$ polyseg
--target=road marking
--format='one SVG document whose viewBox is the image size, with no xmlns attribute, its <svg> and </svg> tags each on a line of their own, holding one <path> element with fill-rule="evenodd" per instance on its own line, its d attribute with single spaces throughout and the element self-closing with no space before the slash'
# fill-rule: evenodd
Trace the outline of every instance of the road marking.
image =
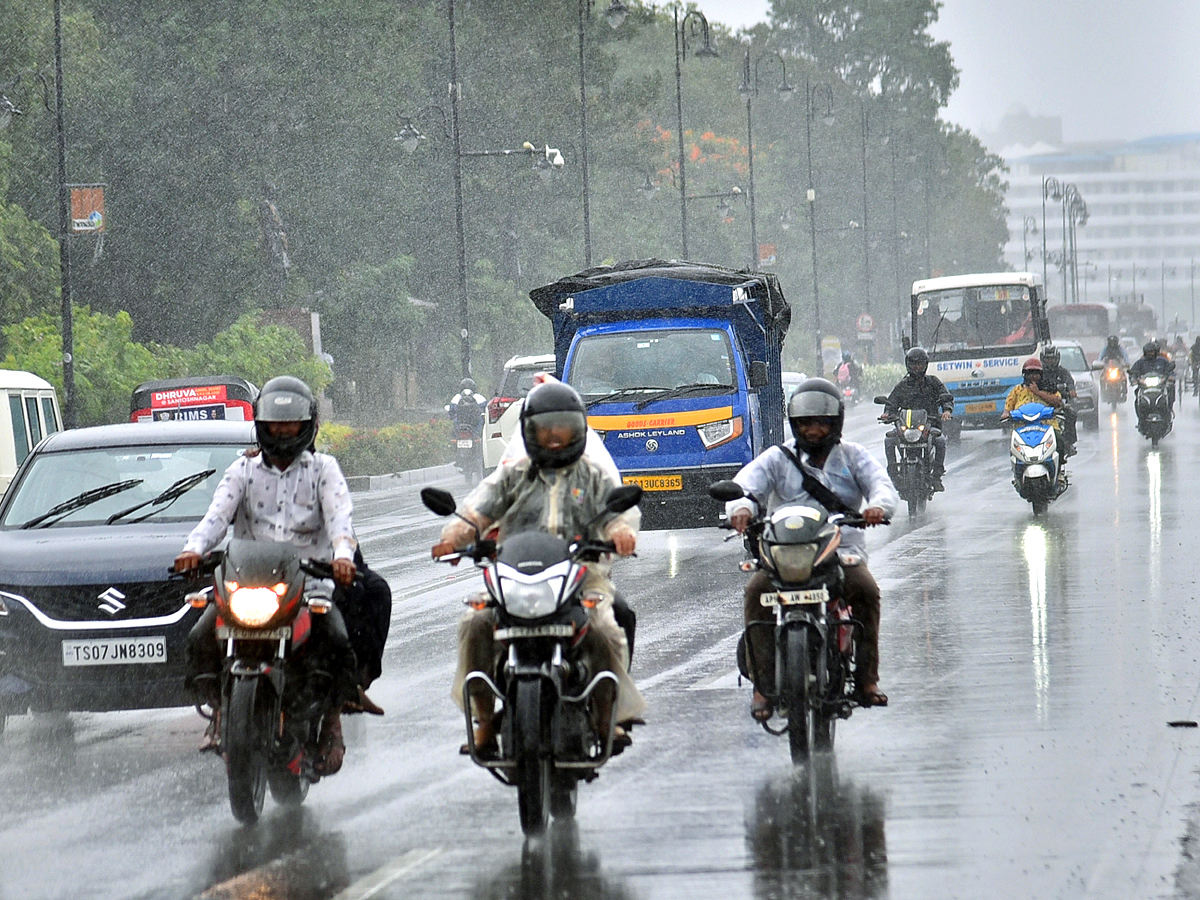
<svg viewBox="0 0 1200 900">
<path fill-rule="evenodd" d="M 736 668 L 727 672 L 717 674 L 701 680 L 686 689 L 693 691 L 716 690 L 736 690 L 739 686 L 740 673 Z"/>
<path fill-rule="evenodd" d="M 389 885 L 435 857 L 442 852 L 441 847 L 429 850 L 412 850 L 390 861 L 371 874 L 352 884 L 334 896 L 331 900 L 368 900 Z"/>
</svg>

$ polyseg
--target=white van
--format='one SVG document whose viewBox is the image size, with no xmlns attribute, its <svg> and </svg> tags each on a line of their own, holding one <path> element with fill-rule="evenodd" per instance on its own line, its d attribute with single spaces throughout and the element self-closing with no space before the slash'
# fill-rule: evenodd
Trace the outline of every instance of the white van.
<svg viewBox="0 0 1200 900">
<path fill-rule="evenodd" d="M 18 468 L 33 448 L 47 435 L 62 429 L 62 421 L 55 389 L 49 382 L 27 371 L 0 370 L 0 415 L 0 493 L 6 490 Z"/>
</svg>

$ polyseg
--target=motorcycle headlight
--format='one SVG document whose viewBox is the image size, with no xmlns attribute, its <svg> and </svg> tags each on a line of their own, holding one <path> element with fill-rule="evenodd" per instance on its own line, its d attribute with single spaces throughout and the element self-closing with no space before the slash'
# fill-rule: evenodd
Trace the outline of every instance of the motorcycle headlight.
<svg viewBox="0 0 1200 900">
<path fill-rule="evenodd" d="M 818 545 L 811 543 L 801 544 L 772 544 L 767 546 L 773 565 L 782 579 L 788 582 L 800 582 L 808 580 L 811 576 Z"/>
<path fill-rule="evenodd" d="M 1158 387 L 1161 383 L 1161 378 L 1154 376 L 1150 376 L 1143 379 L 1143 384 L 1147 387 Z"/>
<path fill-rule="evenodd" d="M 905 429 L 903 437 L 905 441 L 911 443 L 916 443 L 921 439 L 922 431 L 920 428 L 911 428 L 906 430 Z"/>
<path fill-rule="evenodd" d="M 534 583 L 523 583 L 512 579 L 500 578 L 503 606 L 510 615 L 526 619 L 537 619 L 553 613 L 557 607 L 565 579 L 562 576 Z"/>
<path fill-rule="evenodd" d="M 743 424 L 741 416 L 697 426 L 697 431 L 706 450 L 711 449 L 730 441 L 741 435 L 743 431 Z"/>
<path fill-rule="evenodd" d="M 1121 373 L 1119 369 L 1113 368 L 1107 369 L 1105 374 L 1106 380 L 1113 381 L 1121 380 Z"/>
<path fill-rule="evenodd" d="M 246 627 L 262 627 L 279 611 L 281 599 L 287 593 L 287 585 L 282 583 L 271 587 L 236 587 L 229 593 L 229 607 L 231 616 Z"/>
</svg>

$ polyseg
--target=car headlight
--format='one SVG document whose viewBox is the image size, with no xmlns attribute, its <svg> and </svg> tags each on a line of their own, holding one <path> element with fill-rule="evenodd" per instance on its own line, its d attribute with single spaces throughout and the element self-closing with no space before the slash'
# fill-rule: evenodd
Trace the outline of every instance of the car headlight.
<svg viewBox="0 0 1200 900">
<path fill-rule="evenodd" d="M 697 426 L 697 431 L 706 450 L 728 442 L 740 436 L 743 432 L 743 421 L 741 416 Z"/>
<path fill-rule="evenodd" d="M 817 545 L 810 543 L 802 544 L 773 544 L 767 546 L 772 562 L 781 578 L 788 582 L 800 582 L 808 580 L 812 576 L 813 565 L 817 552 Z"/>
<path fill-rule="evenodd" d="M 279 611 L 281 598 L 287 593 L 287 584 L 278 584 L 273 587 L 237 587 L 229 594 L 229 606 L 232 617 L 246 627 L 262 627 Z"/>
<path fill-rule="evenodd" d="M 502 601 L 505 609 L 509 614 L 519 618 L 537 619 L 555 612 L 565 579 L 559 577 L 530 584 L 506 578 L 501 578 Z"/>
</svg>

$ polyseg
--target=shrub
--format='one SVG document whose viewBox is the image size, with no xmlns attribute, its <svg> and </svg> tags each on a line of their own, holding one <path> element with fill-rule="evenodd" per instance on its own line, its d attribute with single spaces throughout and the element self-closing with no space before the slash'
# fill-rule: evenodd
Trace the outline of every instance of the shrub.
<svg viewBox="0 0 1200 900">
<path fill-rule="evenodd" d="M 887 395 L 906 374 L 905 368 L 902 364 L 892 363 L 868 365 L 863 366 L 862 387 L 862 396 L 869 402 L 871 398 L 877 395 Z"/>
<path fill-rule="evenodd" d="M 340 425 L 322 425 L 318 437 L 318 448 L 336 457 L 343 471 L 347 476 L 384 474 L 446 463 L 451 459 L 450 441 L 451 433 L 449 420 L 431 420 L 427 423 L 399 424 L 376 429 L 357 429 Z"/>
</svg>

